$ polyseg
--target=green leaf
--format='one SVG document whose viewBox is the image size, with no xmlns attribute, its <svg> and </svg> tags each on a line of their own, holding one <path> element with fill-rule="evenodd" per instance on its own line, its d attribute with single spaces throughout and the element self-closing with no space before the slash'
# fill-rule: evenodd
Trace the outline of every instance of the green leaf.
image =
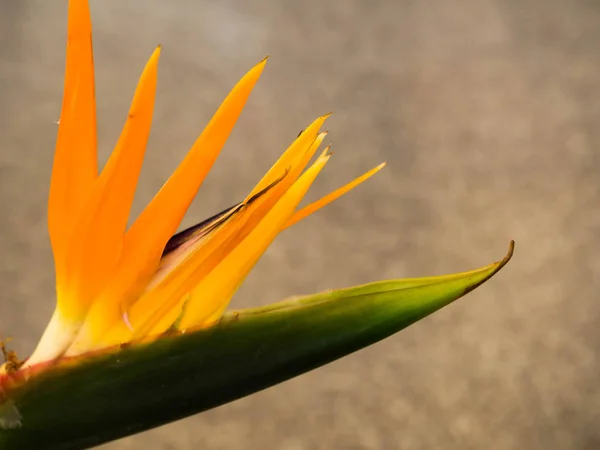
<svg viewBox="0 0 600 450">
<path fill-rule="evenodd" d="M 41 370 L 20 386 L 9 388 L 10 382 L 0 380 L 0 398 L 3 386 L 7 400 L 0 408 L 0 449 L 77 449 L 99 444 L 179 419 L 226 403 L 284 381 L 344 356 L 389 336 L 445 306 L 484 283 L 506 264 L 512 255 L 513 242 L 503 261 L 474 271 L 446 276 L 378 282 L 362 286 L 291 299 L 265 307 L 231 312 L 217 325 L 208 329 L 171 335 L 149 343 L 141 343 L 92 355 L 84 355 L 75 361 L 63 361 L 54 367 Z"/>
</svg>

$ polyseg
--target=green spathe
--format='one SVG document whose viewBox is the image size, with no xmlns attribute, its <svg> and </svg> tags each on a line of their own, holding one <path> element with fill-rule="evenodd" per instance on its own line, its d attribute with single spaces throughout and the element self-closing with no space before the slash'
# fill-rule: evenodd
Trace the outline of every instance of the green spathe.
<svg viewBox="0 0 600 450">
<path fill-rule="evenodd" d="M 0 450 L 37 448 L 52 449 L 78 449 L 96 445 L 176 420 L 223 404 L 266 388 L 328 363 L 389 336 L 445 306 L 479 286 L 500 270 L 512 258 L 512 242 L 508 253 L 502 261 L 474 271 L 446 276 L 387 281 L 291 299 L 265 307 L 230 312 L 215 326 L 207 329 L 173 334 L 154 341 L 82 356 L 35 373 L 26 383 L 12 389 L 4 388 L 8 400 L 0 410 L 12 414 L 12 429 L 0 429 Z"/>
</svg>

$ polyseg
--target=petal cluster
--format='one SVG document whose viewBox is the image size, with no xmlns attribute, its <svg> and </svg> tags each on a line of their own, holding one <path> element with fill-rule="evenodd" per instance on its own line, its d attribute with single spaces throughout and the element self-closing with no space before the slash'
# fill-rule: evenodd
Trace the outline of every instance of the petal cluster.
<svg viewBox="0 0 600 450">
<path fill-rule="evenodd" d="M 163 333 L 174 327 L 185 329 L 209 326 L 219 320 L 236 290 L 278 233 L 314 212 L 362 182 L 382 168 L 382 164 L 316 202 L 300 209 L 299 204 L 315 179 L 330 159 L 329 147 L 314 158 L 326 135 L 321 129 L 329 115 L 319 117 L 300 134 L 243 201 L 213 218 L 174 236 L 185 213 L 225 143 L 265 66 L 266 59 L 255 66 L 235 85 L 174 173 L 128 229 L 127 224 L 151 126 L 157 82 L 160 47 L 153 52 L 141 75 L 123 130 L 105 167 L 98 174 L 97 159 L 96 114 L 91 20 L 87 0 L 70 0 L 64 93 L 51 182 L 48 213 L 49 231 L 56 269 L 57 305 L 53 316 L 36 350 L 26 365 L 85 352 Z"/>
</svg>

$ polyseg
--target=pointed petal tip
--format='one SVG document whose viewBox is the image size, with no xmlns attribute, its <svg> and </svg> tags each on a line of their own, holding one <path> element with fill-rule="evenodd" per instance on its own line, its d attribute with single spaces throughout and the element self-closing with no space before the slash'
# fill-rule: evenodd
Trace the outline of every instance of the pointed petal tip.
<svg viewBox="0 0 600 450">
<path fill-rule="evenodd" d="M 330 144 L 326 146 L 326 147 L 320 155 L 319 158 L 324 157 L 332 157 L 330 156 L 334 153 L 330 152 L 330 150 L 332 145 Z"/>
<path fill-rule="evenodd" d="M 157 77 L 158 66 L 161 53 L 161 45 L 158 45 L 154 50 L 150 56 L 145 66 L 142 75 L 144 78 L 145 74 L 150 75 L 150 73 L 152 77 Z"/>
<path fill-rule="evenodd" d="M 254 79 L 254 83 L 261 76 L 263 71 L 270 56 L 268 55 L 252 67 L 246 74 L 242 79 L 246 78 L 250 79 Z"/>
<path fill-rule="evenodd" d="M 372 169 L 343 186 L 314 202 L 297 211 L 293 214 L 285 225 L 284 229 L 289 227 L 312 214 L 320 209 L 343 195 L 362 183 L 375 174 L 384 167 L 386 163 L 383 163 Z M 321 155 L 321 157 L 325 156 L 331 147 L 329 145 Z M 328 156 L 332 156 L 330 152 Z"/>
<path fill-rule="evenodd" d="M 322 153 L 324 154 L 318 159 L 323 159 L 325 163 L 331 158 L 332 154 L 333 153 L 327 151 L 331 148 L 330 147 L 329 145 L 326 149 L 326 152 Z"/>
<path fill-rule="evenodd" d="M 258 72 L 256 76 L 257 76 L 257 79 L 261 75 L 266 65 L 268 58 L 269 60 L 269 55 L 267 55 L 267 56 L 253 67 L 249 72 L 250 73 L 254 72 Z"/>
</svg>

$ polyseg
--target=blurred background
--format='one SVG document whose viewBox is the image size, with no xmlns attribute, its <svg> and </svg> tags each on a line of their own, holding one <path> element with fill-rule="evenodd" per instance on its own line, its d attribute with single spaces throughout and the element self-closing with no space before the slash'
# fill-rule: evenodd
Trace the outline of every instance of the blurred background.
<svg viewBox="0 0 600 450">
<path fill-rule="evenodd" d="M 600 50 L 600 3 L 593 0 L 492 0 L 370 1 L 184 0 L 92 1 L 101 159 L 103 163 L 120 132 L 139 74 L 156 44 L 163 45 L 154 125 L 134 210 L 137 214 L 174 169 L 234 83 L 267 53 L 273 56 L 238 125 L 183 224 L 190 225 L 242 198 L 304 126 L 323 113 L 335 111 L 327 125 L 335 156 L 309 195 L 312 200 L 385 160 L 389 167 L 357 190 L 281 235 L 268 251 L 234 299 L 233 307 L 265 304 L 294 294 L 309 293 L 387 278 L 432 275 L 472 269 L 502 258 L 511 238 L 517 242 L 514 260 L 493 280 L 455 304 L 383 342 L 299 378 L 209 412 L 101 447 L 105 449 L 438 449 L 600 449 L 600 301 Z M 46 204 L 62 90 L 66 28 L 66 1 L 1 1 L 0 7 L 0 331 L 22 355 L 32 350 L 54 308 L 53 266 L 46 228 Z"/>
</svg>

